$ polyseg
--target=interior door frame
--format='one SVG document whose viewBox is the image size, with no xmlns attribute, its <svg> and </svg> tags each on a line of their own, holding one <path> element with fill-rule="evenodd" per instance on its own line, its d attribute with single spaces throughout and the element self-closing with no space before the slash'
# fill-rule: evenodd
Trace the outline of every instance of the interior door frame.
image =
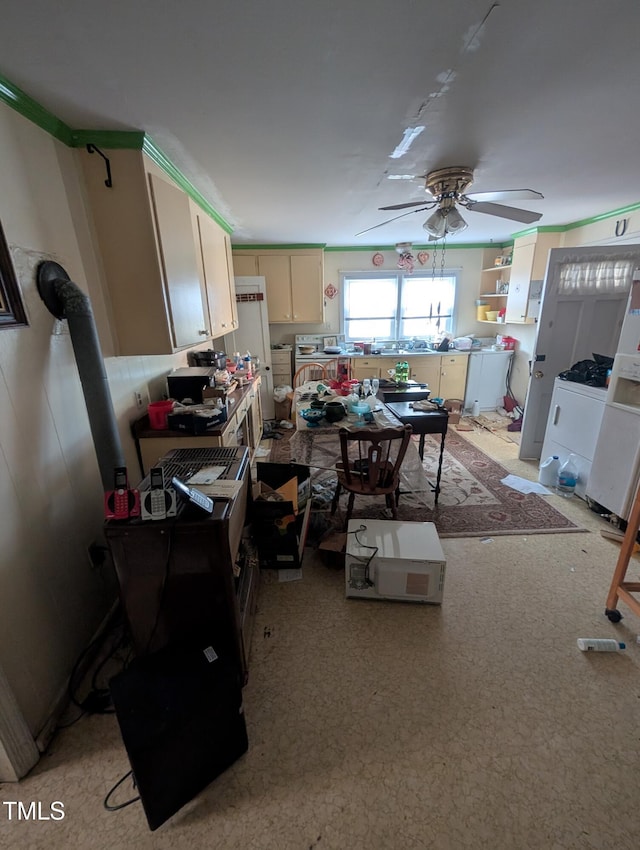
<svg viewBox="0 0 640 850">
<path fill-rule="evenodd" d="M 544 436 L 535 454 L 535 439 L 536 425 L 542 418 L 545 424 L 547 420 L 555 376 L 545 376 L 546 380 L 551 379 L 551 388 L 546 400 L 536 398 L 532 405 L 532 389 L 534 381 L 540 380 L 536 376 L 536 364 L 544 361 L 548 356 L 552 340 L 540 339 L 542 327 L 547 337 L 547 327 L 552 325 L 555 314 L 555 308 L 550 306 L 552 299 L 548 297 L 556 283 L 559 267 L 564 263 L 580 260 L 595 259 L 605 256 L 612 260 L 628 258 L 640 263 L 640 244 L 613 245 L 600 245 L 552 248 L 549 253 L 541 298 L 541 303 L 529 369 L 529 379 L 526 397 L 519 454 L 520 459 L 538 459 L 544 442 Z M 565 368 L 569 369 L 572 363 L 568 363 Z M 620 328 L 624 318 L 623 310 Z M 545 350 L 540 349 L 541 343 Z M 629 289 L 631 282 L 631 275 L 629 281 Z M 557 304 L 557 299 L 552 303 Z"/>
</svg>

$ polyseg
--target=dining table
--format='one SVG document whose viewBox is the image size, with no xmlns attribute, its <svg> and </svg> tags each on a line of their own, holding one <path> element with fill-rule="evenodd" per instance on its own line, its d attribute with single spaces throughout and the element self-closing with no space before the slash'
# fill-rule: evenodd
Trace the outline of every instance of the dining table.
<svg viewBox="0 0 640 850">
<path fill-rule="evenodd" d="M 315 394 L 302 386 L 294 395 L 294 423 L 296 429 L 290 440 L 291 461 L 308 465 L 320 473 L 319 480 L 326 480 L 329 472 L 335 474 L 335 464 L 341 460 L 339 433 L 340 428 L 357 429 L 397 428 L 405 424 L 390 406 L 377 400 L 376 405 L 364 422 L 362 416 L 347 411 L 345 417 L 337 422 L 328 422 L 324 417 L 315 423 L 307 422 L 300 413 L 308 408 Z M 420 432 L 414 429 L 420 436 L 420 445 L 411 439 L 400 469 L 400 491 L 403 503 L 422 508 L 431 508 L 436 504 L 440 488 L 440 479 L 442 464 L 442 441 L 435 487 L 430 482 L 423 465 L 424 433 L 439 433 L 443 441 L 442 431 L 447 415 L 445 410 L 443 415 L 422 419 L 425 429 L 427 421 L 440 430 Z"/>
</svg>

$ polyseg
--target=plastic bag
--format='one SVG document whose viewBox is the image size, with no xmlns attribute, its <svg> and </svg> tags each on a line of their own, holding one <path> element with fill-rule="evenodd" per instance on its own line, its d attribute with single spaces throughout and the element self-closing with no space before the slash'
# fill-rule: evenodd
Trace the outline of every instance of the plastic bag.
<svg viewBox="0 0 640 850">
<path fill-rule="evenodd" d="M 279 402 L 283 402 L 287 399 L 287 394 L 293 392 L 293 388 L 288 385 L 282 385 L 274 388 L 273 397 L 274 401 Z"/>
</svg>

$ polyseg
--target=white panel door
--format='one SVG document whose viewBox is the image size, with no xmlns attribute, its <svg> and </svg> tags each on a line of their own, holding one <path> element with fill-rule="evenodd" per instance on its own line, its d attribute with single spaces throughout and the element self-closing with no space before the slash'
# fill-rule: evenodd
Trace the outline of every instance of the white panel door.
<svg viewBox="0 0 640 850">
<path fill-rule="evenodd" d="M 610 247 L 551 249 L 539 318 L 524 412 L 519 458 L 540 459 L 555 377 L 578 361 L 592 358 L 594 353 L 612 357 L 616 352 L 631 282 L 625 293 L 615 294 L 601 293 L 596 290 L 587 293 L 559 294 L 558 287 L 560 269 L 563 263 L 601 259 L 604 255 L 608 259 L 621 259 L 633 256 L 640 262 L 640 246 Z"/>
</svg>

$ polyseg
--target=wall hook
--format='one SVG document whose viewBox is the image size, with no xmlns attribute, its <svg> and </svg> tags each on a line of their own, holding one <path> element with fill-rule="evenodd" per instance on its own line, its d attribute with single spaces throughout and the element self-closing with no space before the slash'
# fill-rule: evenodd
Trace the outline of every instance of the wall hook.
<svg viewBox="0 0 640 850">
<path fill-rule="evenodd" d="M 110 161 L 100 149 L 96 146 L 92 144 L 87 144 L 86 146 L 88 153 L 93 154 L 91 153 L 97 152 L 104 160 L 106 165 L 107 177 L 105 181 L 105 187 L 112 188 L 113 186 L 111 174 Z"/>
<path fill-rule="evenodd" d="M 620 237 L 624 235 L 626 231 L 628 223 L 628 219 L 624 219 L 616 221 L 615 232 L 616 237 Z"/>
</svg>

